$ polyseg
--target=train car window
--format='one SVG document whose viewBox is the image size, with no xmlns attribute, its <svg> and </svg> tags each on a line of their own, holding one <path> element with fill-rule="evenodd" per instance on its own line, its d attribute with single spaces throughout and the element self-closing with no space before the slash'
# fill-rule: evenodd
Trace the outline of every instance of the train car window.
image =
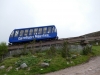
<svg viewBox="0 0 100 75">
<path fill-rule="evenodd" d="M 33 29 L 30 29 L 29 34 L 30 35 L 34 34 L 33 33 Z"/>
<path fill-rule="evenodd" d="M 47 27 L 44 27 L 43 30 L 43 34 L 47 33 Z"/>
<path fill-rule="evenodd" d="M 35 28 L 34 31 L 34 35 L 36 35 L 37 34 L 38 28 Z"/>
<path fill-rule="evenodd" d="M 52 33 L 55 32 L 55 27 L 52 27 Z"/>
<path fill-rule="evenodd" d="M 57 31 L 56 27 L 54 31 L 57 32 Z"/>
<path fill-rule="evenodd" d="M 20 30 L 20 32 L 19 36 L 23 36 L 24 30 Z"/>
<path fill-rule="evenodd" d="M 10 36 L 11 37 L 13 37 L 14 33 L 14 32 L 13 30 Z"/>
<path fill-rule="evenodd" d="M 38 34 L 42 34 L 42 28 L 39 28 L 38 33 Z"/>
<path fill-rule="evenodd" d="M 51 27 L 48 27 L 48 33 L 51 33 Z"/>
<path fill-rule="evenodd" d="M 16 29 L 15 34 L 14 36 L 17 37 L 19 33 L 19 30 L 17 30 Z"/>
<path fill-rule="evenodd" d="M 25 29 L 24 36 L 27 36 L 28 34 L 28 29 Z"/>
</svg>

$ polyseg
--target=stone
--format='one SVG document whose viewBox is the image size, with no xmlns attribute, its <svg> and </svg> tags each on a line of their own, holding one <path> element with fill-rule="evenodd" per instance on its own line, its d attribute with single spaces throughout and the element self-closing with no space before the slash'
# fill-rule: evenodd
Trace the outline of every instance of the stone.
<svg viewBox="0 0 100 75">
<path fill-rule="evenodd" d="M 0 69 L 4 69 L 5 67 L 3 64 L 1 67 L 0 65 Z"/>
<path fill-rule="evenodd" d="M 24 63 L 20 65 L 20 69 L 21 67 L 22 69 L 28 67 L 26 63 Z"/>
<path fill-rule="evenodd" d="M 19 69 L 19 68 L 20 67 L 16 68 L 16 71 L 20 70 Z"/>
<path fill-rule="evenodd" d="M 41 63 L 41 67 L 48 67 L 49 65 L 49 63 Z"/>
<path fill-rule="evenodd" d="M 7 72 L 9 72 L 12 68 L 12 66 L 11 66 L 7 68 Z"/>
<path fill-rule="evenodd" d="M 75 62 L 71 61 L 70 61 L 71 64 Z"/>
<path fill-rule="evenodd" d="M 44 69 L 39 69 L 42 70 Z"/>
<path fill-rule="evenodd" d="M 96 45 L 98 45 L 98 42 L 96 42 Z"/>
<path fill-rule="evenodd" d="M 72 55 L 72 59 L 76 59 L 77 55 Z"/>
<path fill-rule="evenodd" d="M 68 66 L 69 62 L 67 62 L 67 64 Z"/>
<path fill-rule="evenodd" d="M 33 55 L 32 57 L 36 58 L 38 56 Z"/>
<path fill-rule="evenodd" d="M 92 69 L 91 66 L 88 70 L 89 71 L 93 70 Z"/>
<path fill-rule="evenodd" d="M 26 70 L 30 71 L 30 67 Z"/>
</svg>

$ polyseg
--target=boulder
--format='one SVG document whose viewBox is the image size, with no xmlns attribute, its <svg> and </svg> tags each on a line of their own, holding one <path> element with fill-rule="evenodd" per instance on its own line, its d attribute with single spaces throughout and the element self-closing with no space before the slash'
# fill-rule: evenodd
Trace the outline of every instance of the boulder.
<svg viewBox="0 0 100 75">
<path fill-rule="evenodd" d="M 26 64 L 27 63 L 24 63 L 20 65 L 20 69 L 21 67 L 22 69 L 28 67 Z"/>
<path fill-rule="evenodd" d="M 0 69 L 4 69 L 5 67 L 3 64 L 1 67 L 0 65 Z"/>
<path fill-rule="evenodd" d="M 41 67 L 48 67 L 49 65 L 49 63 L 41 63 Z"/>
</svg>

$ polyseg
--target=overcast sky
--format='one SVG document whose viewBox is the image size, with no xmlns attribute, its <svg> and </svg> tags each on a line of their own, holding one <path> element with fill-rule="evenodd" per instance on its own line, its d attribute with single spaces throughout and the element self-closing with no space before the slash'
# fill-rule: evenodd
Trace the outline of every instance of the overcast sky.
<svg viewBox="0 0 100 75">
<path fill-rule="evenodd" d="M 3 42 L 8 42 L 9 36 L 13 29 L 23 28 L 32 27 L 40 26 L 51 25 L 55 25 L 57 28 L 59 38 L 64 38 L 78 36 L 88 33 L 98 31 L 100 30 L 100 0 L 0 0 L 0 42 L 5 41 Z"/>
</svg>

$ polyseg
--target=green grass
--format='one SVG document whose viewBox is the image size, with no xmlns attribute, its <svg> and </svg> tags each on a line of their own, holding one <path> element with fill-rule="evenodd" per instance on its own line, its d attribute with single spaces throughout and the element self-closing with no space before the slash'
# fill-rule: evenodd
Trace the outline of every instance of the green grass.
<svg viewBox="0 0 100 75">
<path fill-rule="evenodd" d="M 0 64 L 1 65 L 5 65 L 6 67 L 13 66 L 14 66 L 16 61 L 18 61 L 19 57 L 10 57 L 12 58 L 7 58 L 1 63 Z"/>
<path fill-rule="evenodd" d="M 94 55 L 96 56 L 100 56 L 100 46 L 94 46 L 92 47 Z"/>
<path fill-rule="evenodd" d="M 69 67 L 77 65 L 83 63 L 87 62 L 92 56 L 96 56 L 100 55 L 100 46 L 93 46 L 92 49 L 92 54 L 84 55 L 77 55 L 76 59 L 71 59 L 71 62 L 74 62 L 72 63 L 71 64 L 68 60 L 65 59 L 67 58 L 62 58 L 60 51 L 57 52 L 56 56 L 52 56 L 52 57 L 47 56 L 46 51 L 38 53 L 35 54 L 36 57 L 34 57 L 34 56 L 30 54 L 25 56 L 19 57 L 14 57 L 5 59 L 4 61 L 0 63 L 0 67 L 1 65 L 5 65 L 5 69 L 1 70 L 0 71 L 0 75 L 5 75 L 3 74 L 12 75 L 32 75 L 43 74 L 59 70 Z M 19 69 L 17 72 L 15 68 L 17 68 L 19 65 L 20 64 L 25 62 L 26 64 L 27 62 L 28 68 L 23 69 Z M 49 62 L 50 64 L 50 66 L 45 68 L 42 67 L 41 68 L 40 63 L 44 62 L 42 61 Z M 10 66 L 14 67 L 8 72 L 6 71 L 9 66 Z M 28 69 L 30 66 L 30 71 L 28 71 Z M 78 53 L 74 53 L 72 54 L 76 54 Z M 17 64 L 14 63 L 18 62 L 17 63 Z M 68 62 L 70 63 L 68 64 L 67 64 Z"/>
</svg>

